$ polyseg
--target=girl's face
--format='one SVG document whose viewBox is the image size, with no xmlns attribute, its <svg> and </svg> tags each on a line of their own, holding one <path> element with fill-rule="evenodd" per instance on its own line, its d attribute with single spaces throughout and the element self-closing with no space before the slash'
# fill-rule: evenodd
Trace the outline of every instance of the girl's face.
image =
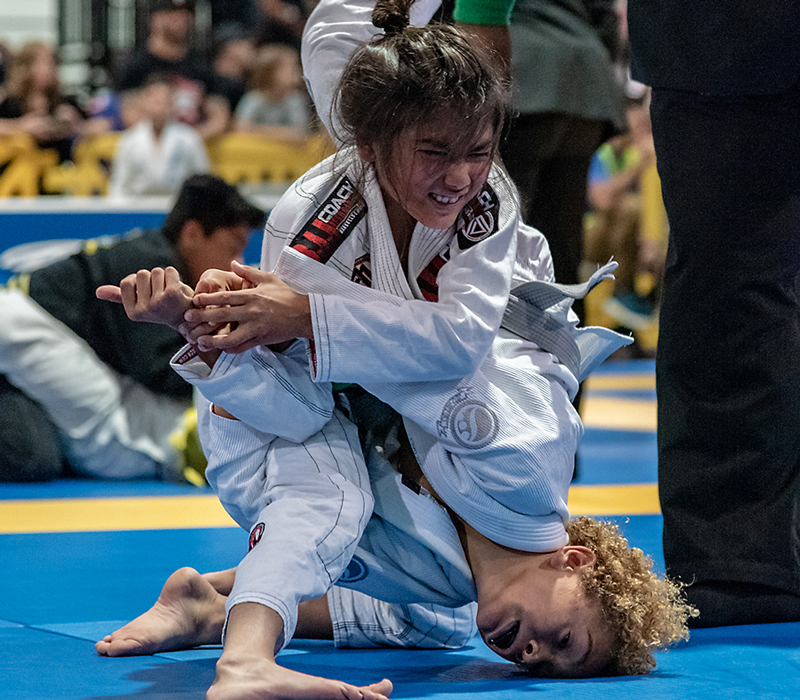
<svg viewBox="0 0 800 700">
<path fill-rule="evenodd" d="M 466 142 L 452 120 L 442 119 L 401 133 L 389 155 L 375 146 L 359 146 L 359 153 L 364 160 L 375 163 L 378 180 L 384 195 L 392 201 L 387 202 L 387 210 L 396 208 L 392 204 L 397 204 L 413 220 L 433 229 L 446 229 L 453 225 L 461 209 L 481 190 L 487 179 L 494 154 L 494 132 L 488 127 Z"/>
</svg>

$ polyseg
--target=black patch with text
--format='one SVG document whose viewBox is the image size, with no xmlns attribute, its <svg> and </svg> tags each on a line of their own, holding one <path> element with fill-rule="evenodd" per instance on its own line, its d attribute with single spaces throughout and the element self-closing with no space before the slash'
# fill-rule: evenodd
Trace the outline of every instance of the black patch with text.
<svg viewBox="0 0 800 700">
<path fill-rule="evenodd" d="M 346 175 L 336 185 L 331 193 L 322 203 L 291 243 L 291 247 L 313 259 L 323 263 L 327 262 L 355 228 L 368 211 L 365 199 Z"/>
<path fill-rule="evenodd" d="M 493 188 L 486 184 L 482 190 L 462 209 L 456 222 L 456 228 L 458 244 L 462 250 L 467 249 L 494 234 L 499 229 L 499 200 Z"/>
</svg>

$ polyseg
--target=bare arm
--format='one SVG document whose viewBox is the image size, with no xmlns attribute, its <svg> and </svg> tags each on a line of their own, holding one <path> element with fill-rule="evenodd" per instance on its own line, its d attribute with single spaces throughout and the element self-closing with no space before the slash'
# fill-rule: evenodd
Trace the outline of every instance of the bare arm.
<svg viewBox="0 0 800 700">
<path fill-rule="evenodd" d="M 299 673 L 277 665 L 273 650 L 279 647 L 283 634 L 283 624 L 280 616 L 269 607 L 256 603 L 239 603 L 231 609 L 228 622 L 224 651 L 217 664 L 215 680 L 207 695 L 208 700 L 225 700 L 244 697 L 274 697 L 297 698 L 315 697 L 319 700 L 386 700 L 393 689 L 391 682 L 385 679 L 369 686 L 358 687 L 342 682 Z"/>
<path fill-rule="evenodd" d="M 206 140 L 223 133 L 227 130 L 231 116 L 229 104 L 224 97 L 217 95 L 209 95 L 205 101 L 205 107 L 206 119 L 201 123 L 197 125 L 197 129 L 203 139 Z"/>
</svg>

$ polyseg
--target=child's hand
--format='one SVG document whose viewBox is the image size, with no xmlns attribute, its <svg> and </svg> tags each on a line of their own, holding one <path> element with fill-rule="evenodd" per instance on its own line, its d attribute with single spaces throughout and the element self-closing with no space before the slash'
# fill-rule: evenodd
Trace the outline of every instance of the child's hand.
<svg viewBox="0 0 800 700">
<path fill-rule="evenodd" d="M 241 289 L 245 280 L 234 272 L 211 268 L 202 273 L 195 287 L 195 294 L 202 293 L 211 293 L 222 291 L 237 290 Z M 190 322 L 184 319 L 179 325 L 178 330 L 189 342 L 194 343 L 194 338 L 206 335 L 210 335 L 225 331 L 225 324 Z"/>
<path fill-rule="evenodd" d="M 183 320 L 183 315 L 191 306 L 194 293 L 191 287 L 181 282 L 178 271 L 172 266 L 165 269 L 141 270 L 128 276 L 121 281 L 119 287 L 111 285 L 103 285 L 96 290 L 96 296 L 101 299 L 118 303 L 122 303 L 130 320 L 156 323 L 168 326 L 177 330 Z"/>
<path fill-rule="evenodd" d="M 194 301 L 195 308 L 188 310 L 184 317 L 188 323 L 195 324 L 195 329 L 186 336 L 189 342 L 196 343 L 201 350 L 221 349 L 233 353 L 239 353 L 259 345 L 273 345 L 299 337 L 310 337 L 312 333 L 308 297 L 295 292 L 275 275 L 233 262 L 232 270 L 243 279 L 241 289 L 197 294 Z M 202 332 L 203 323 L 220 329 L 213 336 Z"/>
<path fill-rule="evenodd" d="M 195 293 L 213 293 L 219 291 L 223 291 L 238 290 L 242 288 L 246 281 L 234 272 L 217 269 L 207 269 L 200 277 L 195 287 Z"/>
</svg>

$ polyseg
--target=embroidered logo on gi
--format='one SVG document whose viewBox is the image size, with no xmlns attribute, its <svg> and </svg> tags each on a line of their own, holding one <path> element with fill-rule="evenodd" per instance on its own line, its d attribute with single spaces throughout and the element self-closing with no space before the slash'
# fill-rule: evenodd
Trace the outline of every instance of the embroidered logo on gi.
<svg viewBox="0 0 800 700">
<path fill-rule="evenodd" d="M 366 287 L 372 287 L 371 273 L 370 256 L 368 253 L 359 257 L 355 262 L 353 269 L 351 280 Z"/>
<path fill-rule="evenodd" d="M 327 262 L 352 231 L 367 212 L 367 206 L 363 197 L 345 175 L 337 184 L 331 193 L 302 228 L 300 232 L 292 241 L 291 247 L 319 262 Z"/>
<path fill-rule="evenodd" d="M 339 579 L 337 583 L 354 583 L 362 580 L 367 577 L 369 571 L 365 562 L 357 556 L 353 556 L 348 566 Z"/>
<path fill-rule="evenodd" d="M 460 212 L 456 224 L 456 229 L 459 247 L 464 250 L 487 238 L 498 230 L 499 199 L 493 189 L 487 183 L 479 194 L 468 203 Z"/>
<path fill-rule="evenodd" d="M 437 429 L 440 436 L 445 437 L 449 434 L 463 447 L 470 449 L 476 449 L 486 446 L 495 438 L 499 429 L 499 422 L 496 414 L 488 405 L 471 397 L 471 392 L 468 387 L 457 391 L 447 402 L 444 407 L 440 418 L 437 422 Z"/>
<path fill-rule="evenodd" d="M 265 530 L 265 526 L 264 523 L 260 522 L 253 529 L 250 534 L 248 551 L 252 550 L 255 546 L 261 539 Z"/>
</svg>

